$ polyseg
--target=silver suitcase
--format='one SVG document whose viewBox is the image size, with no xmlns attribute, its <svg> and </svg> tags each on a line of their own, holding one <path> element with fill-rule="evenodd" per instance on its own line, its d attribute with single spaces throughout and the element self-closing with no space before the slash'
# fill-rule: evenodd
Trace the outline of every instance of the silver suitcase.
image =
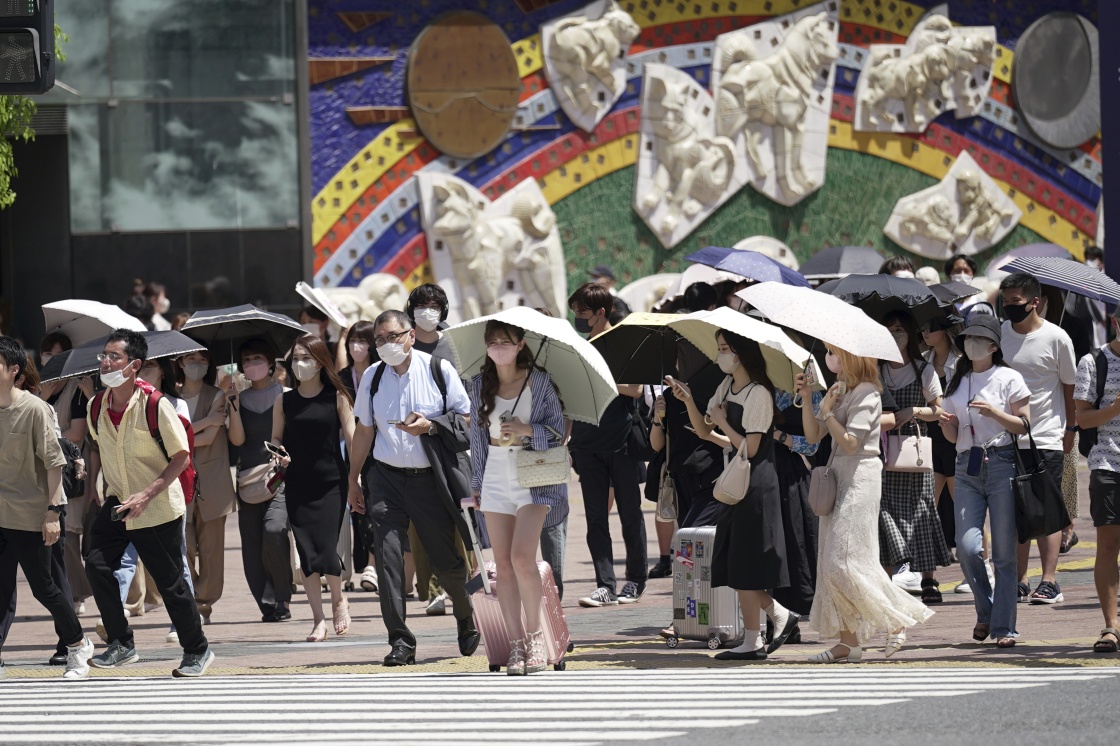
<svg viewBox="0 0 1120 746">
<path fill-rule="evenodd" d="M 711 563 L 714 547 L 716 530 L 714 526 L 679 529 L 674 535 L 671 550 L 673 558 L 673 622 L 675 635 L 667 638 L 666 643 L 669 648 L 676 648 L 681 639 L 706 641 L 709 648 L 715 650 L 730 642 L 742 640 L 743 625 L 736 592 L 729 587 L 711 588 Z"/>
</svg>

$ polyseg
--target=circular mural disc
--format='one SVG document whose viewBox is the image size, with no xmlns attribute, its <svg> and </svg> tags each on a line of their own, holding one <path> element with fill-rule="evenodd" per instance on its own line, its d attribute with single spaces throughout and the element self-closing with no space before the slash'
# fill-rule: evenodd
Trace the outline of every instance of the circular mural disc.
<svg viewBox="0 0 1120 746">
<path fill-rule="evenodd" d="M 421 32 L 410 49 L 407 81 L 409 101 L 417 124 L 424 135 L 439 151 L 451 156 L 466 158 L 478 157 L 496 148 L 509 132 L 517 110 L 521 89 L 517 63 L 509 41 L 499 26 L 480 14 L 471 12 L 453 12 L 435 21 Z"/>
<path fill-rule="evenodd" d="M 1012 91 L 1016 106 L 1029 129 L 1045 143 L 1058 148 L 1073 148 L 1085 142 L 1098 132 L 1101 125 L 1098 50 L 1098 31 L 1088 20 L 1074 13 L 1060 12 L 1044 16 L 1031 25 L 1020 38 L 1016 47 L 1012 73 Z"/>
</svg>

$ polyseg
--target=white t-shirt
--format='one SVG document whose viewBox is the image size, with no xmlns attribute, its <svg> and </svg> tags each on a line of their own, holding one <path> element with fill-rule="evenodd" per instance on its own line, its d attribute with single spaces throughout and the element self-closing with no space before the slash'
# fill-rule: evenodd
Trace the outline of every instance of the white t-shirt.
<svg viewBox="0 0 1120 746">
<path fill-rule="evenodd" d="M 942 388 L 933 364 L 927 364 L 922 368 L 922 361 L 916 361 L 913 365 L 909 363 L 897 368 L 888 363 L 880 366 L 884 386 L 892 391 L 896 391 L 913 383 L 916 377 L 915 367 L 921 368 L 923 394 L 927 403 L 935 400 L 943 395 Z"/>
<path fill-rule="evenodd" d="M 1072 343 L 1067 333 L 1055 324 L 1043 320 L 1043 326 L 1032 333 L 1025 335 L 1015 332 L 1008 320 L 1001 326 L 1001 347 L 1006 364 L 1021 374 L 1031 394 L 1030 411 L 1033 437 L 1038 448 L 1044 450 L 1062 450 L 1066 418 L 1063 385 L 1073 385 L 1076 381 L 1076 364 Z M 1029 439 L 1021 438 L 1020 448 L 1029 448 Z"/>
<path fill-rule="evenodd" d="M 1094 470 L 1102 470 L 1120 472 L 1120 417 L 1116 417 L 1097 428 L 1098 440 L 1088 456 L 1089 469 Z M 1096 349 L 1082 358 L 1078 366 L 1074 395 L 1075 400 L 1088 402 L 1092 404 L 1096 404 L 1097 378 Z M 1106 407 L 1120 395 L 1120 360 L 1106 344 L 1103 348 L 1108 370 L 1101 405 Z"/>
<path fill-rule="evenodd" d="M 1020 373 L 1006 366 L 994 366 L 983 372 L 975 372 L 963 377 L 958 388 L 952 394 L 943 399 L 942 405 L 947 412 L 956 415 L 959 421 L 956 448 L 958 453 L 966 452 L 974 445 L 1004 446 L 1011 442 L 1011 437 L 994 418 L 985 416 L 969 409 L 968 404 L 972 399 L 981 399 L 1007 413 L 1012 413 L 1011 404 L 1031 397 L 1031 393 Z"/>
</svg>

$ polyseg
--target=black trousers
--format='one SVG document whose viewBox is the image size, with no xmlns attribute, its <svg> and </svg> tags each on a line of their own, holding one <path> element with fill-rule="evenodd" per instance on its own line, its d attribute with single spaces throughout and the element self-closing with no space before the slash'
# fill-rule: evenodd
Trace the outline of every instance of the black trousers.
<svg viewBox="0 0 1120 746">
<path fill-rule="evenodd" d="M 466 591 L 467 567 L 456 546 L 455 533 L 458 529 L 452 516 L 445 507 L 435 478 L 431 473 L 411 475 L 389 469 L 377 462 L 370 475 L 366 514 L 370 528 L 377 568 L 381 611 L 391 644 L 401 640 L 413 647 L 417 642 L 406 623 L 403 546 L 410 523 L 414 525 L 420 540 L 427 551 L 431 564 L 454 605 L 454 614 L 457 619 L 466 619 L 472 616 L 472 604 Z"/>
<path fill-rule="evenodd" d="M 606 587 L 613 593 L 617 593 L 612 543 L 609 526 L 609 490 L 613 486 L 615 501 L 622 527 L 623 538 L 626 549 L 626 580 L 641 583 L 647 580 L 647 546 L 646 529 L 641 508 L 640 462 L 621 452 L 607 453 L 573 450 L 572 454 L 579 477 L 585 506 L 587 526 L 587 544 L 590 551 L 595 572 L 597 587 Z"/>
<path fill-rule="evenodd" d="M 57 650 L 64 653 L 67 645 L 83 640 L 83 631 L 72 603 L 70 588 L 65 576 L 62 538 L 50 547 L 44 545 L 41 531 L 22 531 L 0 528 L 0 608 L 5 612 L 0 624 L 0 648 L 7 637 L 15 617 L 16 605 L 16 564 L 21 567 L 34 596 L 51 613 L 58 639 Z"/>
<path fill-rule="evenodd" d="M 112 521 L 111 513 L 120 503 L 116 497 L 108 497 L 95 518 L 90 539 L 91 546 L 86 561 L 87 575 L 109 639 L 130 647 L 134 646 L 133 634 L 125 616 L 118 583 L 113 573 L 120 567 L 121 558 L 129 543 L 133 544 L 162 596 L 170 618 L 178 633 L 181 645 L 186 653 L 201 654 L 206 652 L 208 643 L 203 631 L 194 596 L 183 577 L 183 517 L 154 527 L 130 530 L 125 527 L 125 521 Z"/>
<path fill-rule="evenodd" d="M 251 504 L 238 500 L 238 523 L 242 546 L 241 551 L 245 577 L 251 592 L 263 614 L 270 614 L 288 606 L 292 596 L 291 588 L 293 580 L 290 556 L 291 552 L 285 494 L 282 490 L 273 498 L 263 503 Z"/>
</svg>

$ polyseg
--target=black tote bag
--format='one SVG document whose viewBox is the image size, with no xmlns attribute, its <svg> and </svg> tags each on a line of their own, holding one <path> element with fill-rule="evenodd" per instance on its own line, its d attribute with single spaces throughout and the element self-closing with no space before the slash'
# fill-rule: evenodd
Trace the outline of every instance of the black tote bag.
<svg viewBox="0 0 1120 746">
<path fill-rule="evenodd" d="M 1024 419 L 1035 467 L 1029 470 L 1025 467 L 1018 447 L 1014 448 L 1017 475 L 1012 478 L 1012 489 L 1015 502 L 1016 525 L 1019 544 L 1061 531 L 1071 522 L 1064 500 L 1059 481 L 1055 481 L 1055 476 L 1047 472 L 1037 450 L 1030 429 L 1030 424 Z"/>
</svg>

